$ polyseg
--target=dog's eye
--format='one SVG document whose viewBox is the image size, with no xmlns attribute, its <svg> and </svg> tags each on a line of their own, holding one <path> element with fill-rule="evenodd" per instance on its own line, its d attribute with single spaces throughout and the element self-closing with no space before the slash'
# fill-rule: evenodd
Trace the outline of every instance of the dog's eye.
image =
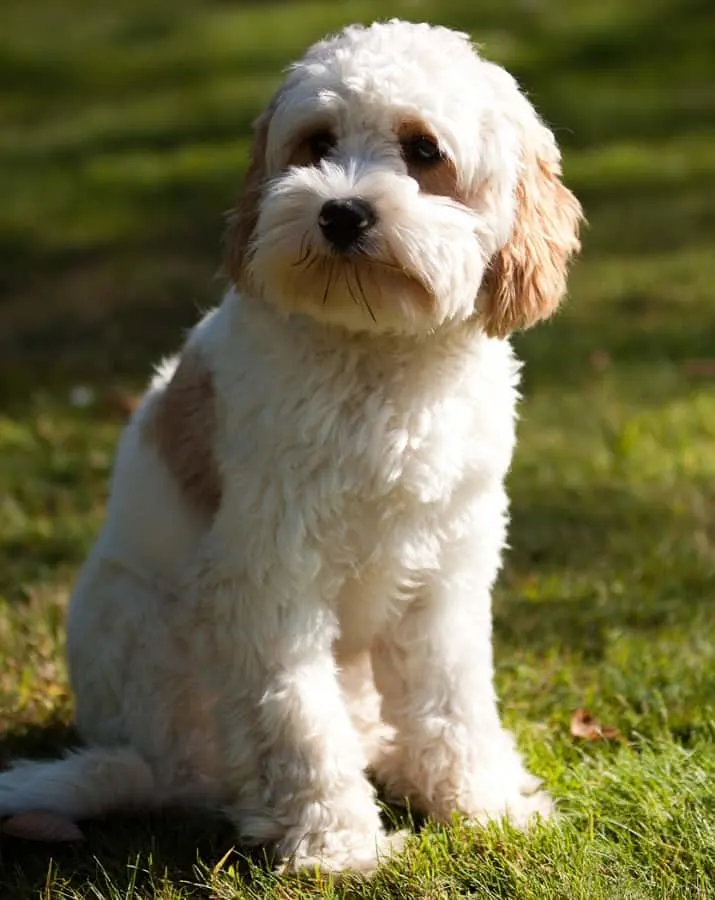
<svg viewBox="0 0 715 900">
<path fill-rule="evenodd" d="M 431 137 L 424 135 L 417 135 L 409 138 L 401 142 L 403 155 L 406 162 L 427 166 L 435 164 L 445 159 L 444 155 L 437 142 Z"/>
<path fill-rule="evenodd" d="M 306 142 L 308 147 L 312 163 L 317 164 L 323 159 L 329 155 L 336 145 L 336 138 L 328 131 L 319 131 L 309 137 Z"/>
</svg>

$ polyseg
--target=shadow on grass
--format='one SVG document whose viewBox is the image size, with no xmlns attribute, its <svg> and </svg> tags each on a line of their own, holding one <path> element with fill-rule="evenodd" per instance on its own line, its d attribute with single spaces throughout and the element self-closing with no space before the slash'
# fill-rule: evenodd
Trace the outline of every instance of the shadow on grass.
<svg viewBox="0 0 715 900">
<path fill-rule="evenodd" d="M 134 887 L 149 886 L 155 888 L 165 881 L 199 889 L 202 896 L 206 894 L 206 867 L 232 865 L 244 881 L 251 881 L 251 863 L 267 870 L 272 864 L 270 849 L 238 847 L 232 827 L 225 817 L 208 812 L 182 809 L 168 809 L 159 812 L 110 815 L 105 819 L 81 822 L 84 841 L 70 844 L 35 842 L 0 835 L 0 897 L 13 897 L 16 890 L 40 892 L 46 882 L 50 866 L 55 878 L 66 882 L 76 890 L 86 882 L 102 885 L 103 880 L 114 897 Z M 42 725 L 31 725 L 0 735 L 0 771 L 15 758 L 52 759 L 79 745 L 76 733 L 65 723 L 57 721 Z M 424 827 L 425 820 L 398 807 L 386 807 L 382 817 L 387 830 Z"/>
<path fill-rule="evenodd" d="M 21 727 L 0 732 L 0 770 L 7 767 L 13 760 L 20 758 L 52 758 L 64 750 L 78 746 L 79 740 L 74 728 L 62 719 L 51 719 L 41 724 L 25 724 Z"/>
<path fill-rule="evenodd" d="M 199 888 L 201 877 L 199 865 L 215 866 L 219 861 L 235 866 L 246 880 L 250 875 L 249 858 L 260 865 L 264 858 L 259 851 L 249 856 L 246 851 L 237 851 L 229 823 L 217 816 L 185 811 L 168 811 L 142 816 L 116 815 L 103 821 L 85 822 L 81 826 L 86 841 L 72 844 L 47 844 L 0 837 L 0 893 L 5 897 L 17 896 L 14 891 L 24 891 L 23 896 L 35 895 L 42 890 L 51 868 L 53 877 L 80 891 L 85 884 L 95 884 L 109 896 L 133 896 L 132 887 L 157 888 L 166 881 Z M 205 897 L 207 890 L 204 884 L 201 894 Z"/>
<path fill-rule="evenodd" d="M 230 824 L 223 817 L 200 811 L 168 810 L 141 814 L 114 814 L 103 819 L 80 823 L 86 841 L 71 844 L 35 842 L 0 835 L 0 896 L 11 898 L 14 890 L 41 891 L 51 865 L 56 877 L 67 881 L 76 891 L 85 882 L 107 882 L 107 888 L 123 891 L 146 882 L 161 883 L 165 877 L 171 881 L 197 882 L 196 864 L 199 859 L 212 866 L 224 858 L 249 874 L 248 858 L 259 864 L 267 858 L 262 850 L 237 850 Z M 0 770 L 16 759 L 52 759 L 81 745 L 74 730 L 64 722 L 56 721 L 41 725 L 29 725 L 0 734 Z"/>
<path fill-rule="evenodd" d="M 498 638 L 515 651 L 525 647 L 541 656 L 559 650 L 580 654 L 584 660 L 599 661 L 614 634 L 656 634 L 696 621 L 713 624 L 713 594 L 715 583 L 712 548 L 707 545 L 697 549 L 694 536 L 712 527 L 700 518 L 711 489 L 690 486 L 698 498 L 698 510 L 688 508 L 688 498 L 635 490 L 613 484 L 597 482 L 570 488 L 560 484 L 539 484 L 536 478 L 520 476 L 512 486 L 512 518 L 510 526 L 510 545 L 495 602 L 495 627 Z"/>
</svg>

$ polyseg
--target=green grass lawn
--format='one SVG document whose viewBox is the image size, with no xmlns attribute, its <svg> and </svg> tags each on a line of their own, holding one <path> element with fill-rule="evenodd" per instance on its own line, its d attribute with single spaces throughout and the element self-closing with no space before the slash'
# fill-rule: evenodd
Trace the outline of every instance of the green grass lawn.
<svg viewBox="0 0 715 900">
<path fill-rule="evenodd" d="M 519 446 L 511 478 L 513 505 L 512 547 L 496 593 L 498 682 L 504 715 L 529 761 L 559 802 L 562 818 L 525 836 L 505 829 L 418 827 L 403 857 L 369 881 L 280 880 L 237 851 L 225 823 L 175 814 L 88 823 L 82 846 L 50 846 L 0 838 L 0 898 L 351 897 L 666 900 L 715 898 L 715 23 L 710 0 L 368 0 L 292 2 L 23 0 L 4 0 L 0 33 L 0 128 L 0 766 L 19 754 L 57 754 L 71 739 L 71 708 L 62 653 L 64 604 L 73 576 L 101 522 L 113 449 L 125 418 L 121 394 L 139 389 L 158 354 L 176 347 L 185 328 L 217 298 L 222 218 L 241 182 L 250 122 L 278 80 L 280 68 L 312 39 L 347 21 L 394 15 L 438 21 L 469 30 L 490 55 L 517 73 L 564 147 L 566 177 L 584 203 L 590 223 L 565 310 L 555 321 L 517 339 L 526 367 Z M 569 733 L 571 714 L 583 706 L 623 739 L 583 743 Z M 92 402 L 80 408 L 70 402 L 76 387 L 91 388 Z"/>
</svg>

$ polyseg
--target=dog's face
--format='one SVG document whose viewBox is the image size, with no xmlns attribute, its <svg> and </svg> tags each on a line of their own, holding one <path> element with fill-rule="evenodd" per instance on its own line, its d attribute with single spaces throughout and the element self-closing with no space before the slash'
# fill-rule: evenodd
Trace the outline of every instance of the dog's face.
<svg viewBox="0 0 715 900">
<path fill-rule="evenodd" d="M 244 194 L 229 231 L 229 271 L 235 283 L 287 313 L 300 313 L 350 329 L 421 333 L 432 332 L 446 322 L 478 317 L 487 333 L 502 336 L 551 314 L 564 294 L 567 260 L 578 247 L 579 203 L 560 181 L 560 156 L 553 138 L 506 71 L 480 59 L 465 36 L 443 28 L 393 21 L 364 28 L 355 26 L 313 46 L 290 71 L 259 122 Z"/>
</svg>

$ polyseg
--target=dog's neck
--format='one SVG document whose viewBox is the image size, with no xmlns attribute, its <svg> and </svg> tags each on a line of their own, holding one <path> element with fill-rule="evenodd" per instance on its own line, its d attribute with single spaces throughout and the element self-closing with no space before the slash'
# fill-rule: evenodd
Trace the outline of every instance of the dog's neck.
<svg viewBox="0 0 715 900">
<path fill-rule="evenodd" d="M 486 343 L 493 343 L 495 339 L 487 337 L 476 316 L 466 320 L 453 320 L 442 324 L 432 332 L 415 333 L 387 331 L 367 328 L 363 331 L 351 330 L 337 325 L 325 323 L 306 315 L 286 315 L 266 300 L 244 293 L 229 291 L 224 299 L 224 304 L 229 306 L 235 327 L 243 331 L 249 326 L 259 342 L 269 341 L 275 352 L 276 344 L 283 345 L 287 354 L 293 348 L 310 346 L 315 358 L 349 358 L 367 371 L 384 372 L 394 367 L 414 369 L 439 367 L 446 360 L 473 354 Z"/>
</svg>

